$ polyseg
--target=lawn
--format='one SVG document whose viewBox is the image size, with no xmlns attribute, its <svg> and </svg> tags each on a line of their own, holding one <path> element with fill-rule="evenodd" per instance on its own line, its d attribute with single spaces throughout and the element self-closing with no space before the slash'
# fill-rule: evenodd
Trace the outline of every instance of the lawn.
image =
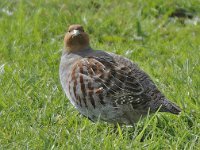
<svg viewBox="0 0 200 150">
<path fill-rule="evenodd" d="M 200 0 L 170 0 L 166 1 L 162 0 L 147 1 L 145 0 L 117 0 L 113 1 L 109 0 L 102 0 L 98 1 L 92 0 L 85 1 L 81 0 L 73 1 L 65 0 L 15 0 L 11 1 L 5 0 L 0 0 L 0 120 L 0 149 L 86 149 L 104 149 L 108 150 L 113 149 L 146 149 L 150 150 L 171 149 L 200 149 Z M 91 46 L 96 49 L 100 49 L 116 53 L 124 56 L 135 62 L 150 75 L 161 91 L 165 94 L 167 98 L 176 103 L 182 108 L 182 113 L 178 116 L 166 113 L 158 113 L 148 117 L 138 122 L 134 128 L 125 126 L 119 127 L 115 131 L 113 125 L 101 122 L 94 124 L 79 114 L 67 99 L 61 87 L 58 72 L 59 64 L 63 46 L 63 39 L 66 31 L 69 25 L 75 23 L 82 24 L 90 36 Z"/>
</svg>

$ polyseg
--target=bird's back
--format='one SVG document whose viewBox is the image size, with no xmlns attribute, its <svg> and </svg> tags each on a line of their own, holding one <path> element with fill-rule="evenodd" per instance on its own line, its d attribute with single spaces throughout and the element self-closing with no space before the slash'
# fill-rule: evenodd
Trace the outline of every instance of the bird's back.
<svg viewBox="0 0 200 150">
<path fill-rule="evenodd" d="M 130 68 L 131 68 L 132 72 L 134 76 L 144 88 L 144 93 L 142 94 L 142 98 L 147 99 L 149 99 L 149 102 L 147 102 L 147 107 L 151 108 L 150 109 L 150 111 L 154 112 L 160 109 L 159 111 L 164 112 L 169 112 L 175 114 L 179 114 L 181 111 L 181 109 L 175 104 L 166 99 L 166 98 L 159 90 L 148 74 L 147 74 L 142 70 L 138 67 L 139 66 L 128 59 L 118 55 L 111 53 L 110 54 L 114 60 L 120 64 L 122 64 Z"/>
</svg>

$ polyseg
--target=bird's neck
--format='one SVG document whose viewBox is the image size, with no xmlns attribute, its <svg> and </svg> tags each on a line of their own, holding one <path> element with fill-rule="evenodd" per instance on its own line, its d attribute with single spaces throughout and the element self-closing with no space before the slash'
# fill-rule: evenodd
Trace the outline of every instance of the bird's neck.
<svg viewBox="0 0 200 150">
<path fill-rule="evenodd" d="M 92 50 L 93 49 L 89 46 L 91 45 L 84 45 L 86 46 L 80 45 L 74 45 L 76 46 L 65 47 L 64 49 L 64 53 L 75 53 L 84 52 Z"/>
</svg>

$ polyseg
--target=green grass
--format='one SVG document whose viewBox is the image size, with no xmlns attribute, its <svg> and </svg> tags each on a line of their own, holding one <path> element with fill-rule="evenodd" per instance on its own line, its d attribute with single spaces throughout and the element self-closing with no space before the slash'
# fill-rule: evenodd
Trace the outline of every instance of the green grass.
<svg viewBox="0 0 200 150">
<path fill-rule="evenodd" d="M 130 0 L 120 1 L 103 0 L 97 1 L 92 0 L 84 1 L 80 0 L 74 1 L 55 0 L 43 1 L 25 1 L 16 0 L 10 1 L 0 0 L 0 112 L 0 149 L 96 149 L 154 149 L 186 149 L 199 149 L 200 145 L 200 41 L 200 0 L 179 0 L 175 1 L 171 0 L 166 1 L 162 0 L 147 1 L 143 0 L 134 1 Z M 61 53 L 63 46 L 63 38 L 68 26 L 75 23 L 79 23 L 83 25 L 86 31 L 90 34 L 92 47 L 96 49 L 101 49 L 113 52 L 127 57 L 135 62 L 149 74 L 158 86 L 161 91 L 170 99 L 178 104 L 183 110 L 181 115 L 177 116 L 165 113 L 160 113 L 140 121 L 134 128 L 124 126 L 120 128 L 115 133 L 112 125 L 104 123 L 93 123 L 80 115 L 73 107 L 67 99 L 62 90 L 59 80 L 58 70 Z M 194 15 L 194 19 L 178 18 L 169 18 L 169 15 L 177 8 L 184 8 Z"/>
</svg>

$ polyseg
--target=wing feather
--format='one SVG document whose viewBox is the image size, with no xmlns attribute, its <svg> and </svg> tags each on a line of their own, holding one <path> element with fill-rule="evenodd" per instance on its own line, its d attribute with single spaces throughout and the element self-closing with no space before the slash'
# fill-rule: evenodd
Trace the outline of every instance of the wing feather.
<svg viewBox="0 0 200 150">
<path fill-rule="evenodd" d="M 113 57 L 88 57 L 82 59 L 78 61 L 74 67 L 75 73 L 77 78 L 81 77 L 83 81 L 81 82 L 82 87 L 84 83 L 84 88 L 81 88 L 85 90 L 80 93 L 76 93 L 77 96 L 81 97 L 85 96 L 86 98 L 91 99 L 91 96 L 96 97 L 98 97 L 102 104 L 107 103 L 104 101 L 106 97 L 110 97 L 110 99 L 112 103 L 123 104 L 133 104 L 144 103 L 144 99 L 140 97 L 142 96 L 141 95 L 144 91 L 143 87 L 135 77 L 131 69 L 131 68 L 128 67 L 122 64 L 120 64 L 116 62 L 111 58 Z M 79 72 L 76 70 L 82 70 L 81 72 L 79 71 Z M 92 100 L 92 105 L 94 105 L 94 103 Z M 84 92 L 84 95 L 80 94 Z"/>
</svg>

